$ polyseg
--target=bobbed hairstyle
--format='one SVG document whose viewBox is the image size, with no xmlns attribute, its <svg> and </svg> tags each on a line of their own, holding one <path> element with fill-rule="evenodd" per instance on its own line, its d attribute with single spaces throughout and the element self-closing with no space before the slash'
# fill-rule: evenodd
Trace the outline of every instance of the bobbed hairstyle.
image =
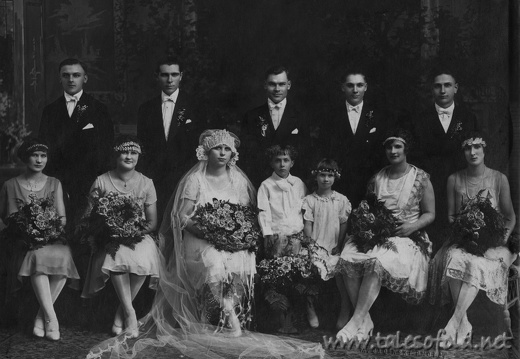
<svg viewBox="0 0 520 359">
<path fill-rule="evenodd" d="M 60 62 L 60 63 L 58 67 L 58 73 L 60 73 L 62 68 L 65 66 L 74 65 L 80 65 L 83 69 L 86 75 L 88 73 L 88 69 L 86 65 L 86 64 L 75 58 L 68 58 Z"/>
<path fill-rule="evenodd" d="M 405 154 L 408 154 L 410 150 L 414 147 L 414 140 L 412 134 L 407 130 L 401 128 L 397 128 L 391 130 L 387 132 L 385 139 L 382 145 L 386 149 L 388 144 L 392 142 L 392 140 L 394 140 L 398 138 L 400 138 L 404 140 L 404 150 Z"/>
<path fill-rule="evenodd" d="M 46 142 L 38 138 L 32 137 L 27 137 L 20 146 L 17 151 L 17 155 L 23 163 L 27 163 L 29 159 L 32 154 L 38 151 L 42 151 L 43 152 L 48 153 L 48 147 Z"/>
<path fill-rule="evenodd" d="M 297 151 L 293 146 L 289 145 L 282 146 L 278 145 L 273 145 L 266 149 L 265 154 L 265 156 L 268 162 L 270 162 L 277 156 L 281 156 L 286 155 L 290 157 L 293 162 L 297 157 L 298 153 Z"/>
</svg>

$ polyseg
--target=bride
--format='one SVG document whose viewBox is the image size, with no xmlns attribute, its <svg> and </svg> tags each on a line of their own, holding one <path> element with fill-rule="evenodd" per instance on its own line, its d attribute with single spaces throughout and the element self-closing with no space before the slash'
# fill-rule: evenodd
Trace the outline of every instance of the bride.
<svg viewBox="0 0 520 359">
<path fill-rule="evenodd" d="M 250 319 L 253 296 L 253 278 L 256 271 L 255 254 L 246 250 L 231 252 L 218 250 L 204 238 L 204 234 L 197 225 L 194 215 L 197 208 L 216 199 L 242 205 L 256 205 L 256 193 L 249 180 L 236 164 L 240 142 L 234 134 L 225 130 L 205 130 L 199 138 L 199 145 L 196 151 L 199 162 L 181 179 L 165 213 L 159 236 L 162 255 L 159 287 L 150 313 L 140 320 L 139 335 L 135 343 L 129 343 L 124 335 L 110 339 L 91 349 L 88 358 L 97 358 L 109 353 L 110 357 L 125 358 L 144 358 L 162 351 L 174 350 L 192 358 L 218 358 L 227 357 L 256 358 L 260 357 L 303 358 L 324 357 L 324 352 L 320 344 L 246 331 L 245 326 Z"/>
</svg>

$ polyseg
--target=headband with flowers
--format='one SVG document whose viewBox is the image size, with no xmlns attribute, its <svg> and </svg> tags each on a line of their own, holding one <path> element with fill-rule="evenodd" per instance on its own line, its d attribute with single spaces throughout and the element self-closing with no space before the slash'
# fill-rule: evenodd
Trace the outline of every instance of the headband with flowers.
<svg viewBox="0 0 520 359">
<path fill-rule="evenodd" d="M 236 136 L 232 133 L 226 130 L 205 130 L 201 135 L 199 139 L 199 145 L 196 150 L 196 154 L 199 161 L 208 160 L 207 154 L 211 149 L 221 145 L 225 145 L 230 148 L 234 155 L 230 160 L 228 164 L 231 165 L 235 165 L 238 160 L 238 152 L 236 148 L 239 146 L 240 142 Z"/>
<path fill-rule="evenodd" d="M 465 148 L 466 146 L 470 147 L 474 145 L 481 145 L 482 147 L 486 147 L 487 145 L 485 141 L 481 138 L 480 137 L 477 137 L 473 138 L 469 138 L 462 142 L 462 148 Z"/>
<path fill-rule="evenodd" d="M 133 151 L 138 153 L 141 154 L 141 148 L 139 144 L 133 141 L 127 141 L 129 142 L 124 142 L 119 145 L 115 146 L 114 146 L 113 150 L 116 152 L 122 152 Z"/>
<path fill-rule="evenodd" d="M 311 171 L 312 176 L 313 175 L 317 175 L 321 173 L 331 173 L 335 176 L 334 177 L 339 179 L 341 177 L 341 173 L 338 170 L 325 167 L 320 167 L 316 169 Z"/>
<path fill-rule="evenodd" d="M 38 151 L 47 152 L 48 150 L 48 146 L 44 144 L 34 144 L 30 146 L 29 146 L 26 151 L 28 153 L 30 153 Z"/>
<path fill-rule="evenodd" d="M 403 142 L 404 144 L 408 144 L 407 143 L 402 137 L 398 137 L 393 136 L 386 138 L 383 143 L 383 146 L 389 141 L 397 140 Z"/>
</svg>

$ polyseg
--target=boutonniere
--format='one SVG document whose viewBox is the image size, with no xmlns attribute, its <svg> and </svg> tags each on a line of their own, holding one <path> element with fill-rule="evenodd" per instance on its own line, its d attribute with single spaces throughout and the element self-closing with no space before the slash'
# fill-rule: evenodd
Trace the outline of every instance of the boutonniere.
<svg viewBox="0 0 520 359">
<path fill-rule="evenodd" d="M 185 125 L 190 123 L 192 122 L 191 119 L 186 119 L 185 113 L 187 109 L 183 108 L 179 110 L 177 117 L 177 126 Z"/>
<path fill-rule="evenodd" d="M 374 128 L 374 118 L 373 120 L 374 115 L 374 111 L 372 110 L 370 111 L 368 111 L 365 116 L 367 120 L 366 119 L 365 126 L 368 128 Z"/>
<path fill-rule="evenodd" d="M 451 130 L 450 133 L 450 139 L 452 139 L 456 136 L 458 137 L 462 131 L 463 130 L 462 126 L 462 122 L 459 120 L 458 120 Z"/>
<path fill-rule="evenodd" d="M 88 108 L 88 105 L 79 105 L 79 103 L 76 107 L 77 118 L 78 122 L 79 120 L 84 114 Z"/>
<path fill-rule="evenodd" d="M 268 122 L 261 116 L 259 116 L 259 120 L 260 120 L 259 126 L 261 127 L 261 135 L 264 137 L 266 137 L 266 133 L 268 126 Z"/>
</svg>

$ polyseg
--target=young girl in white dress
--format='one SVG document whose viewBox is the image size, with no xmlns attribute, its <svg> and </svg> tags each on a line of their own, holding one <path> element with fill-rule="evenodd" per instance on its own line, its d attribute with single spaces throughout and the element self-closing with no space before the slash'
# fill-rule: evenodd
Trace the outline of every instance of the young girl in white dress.
<svg viewBox="0 0 520 359">
<path fill-rule="evenodd" d="M 322 280 L 328 280 L 334 276 L 341 296 L 341 309 L 336 326 L 340 329 L 347 323 L 349 312 L 348 297 L 344 283 L 341 275 L 335 275 L 335 270 L 345 239 L 347 228 L 347 221 L 351 211 L 351 205 L 347 197 L 331 189 L 335 181 L 340 178 L 339 168 L 336 162 L 330 159 L 322 159 L 312 173 L 316 180 L 318 187 L 314 193 L 306 196 L 303 202 L 304 234 L 326 250 L 320 250 L 319 254 L 322 261 L 316 261 L 314 265 L 318 266 Z"/>
<path fill-rule="evenodd" d="M 117 335 L 121 334 L 124 328 L 128 337 L 137 337 L 139 333 L 136 315 L 132 302 L 139 291 L 147 276 L 151 276 L 150 288 L 156 289 L 159 276 L 159 254 L 156 244 L 149 234 L 155 230 L 157 223 L 157 217 L 156 204 L 157 198 L 153 181 L 134 169 L 142 152 L 140 142 L 133 136 L 122 136 L 115 140 L 114 153 L 116 160 L 116 168 L 98 177 L 92 186 L 91 193 L 97 188 L 105 193 L 112 192 L 139 199 L 144 207 L 144 216 L 148 222 L 147 229 L 141 234 L 145 237 L 133 248 L 121 245 L 117 251 L 114 258 L 102 248 L 92 255 L 83 290 L 82 297 L 87 298 L 91 297 L 105 287 L 106 282 L 110 278 L 121 303 L 116 312 L 112 328 L 112 332 Z M 90 213 L 92 203 L 86 213 Z"/>
<path fill-rule="evenodd" d="M 22 277 L 29 277 L 40 307 L 34 322 L 33 334 L 38 337 L 45 337 L 50 340 L 60 340 L 59 324 L 53 305 L 61 292 L 67 280 L 71 279 L 71 288 L 79 289 L 79 276 L 68 245 L 53 243 L 34 250 L 30 250 L 25 253 L 19 248 L 14 247 L 12 252 L 3 254 L 8 255 L 7 262 L 11 268 L 11 289 L 18 289 L 21 284 Z M 61 216 L 62 224 L 65 225 L 66 221 L 62 186 L 58 179 L 42 174 L 47 162 L 48 145 L 37 139 L 26 139 L 18 151 L 18 156 L 26 165 L 26 171 L 22 174 L 5 182 L 0 192 L 0 218 L 4 221 L 11 214 L 18 211 L 19 201 L 26 203 L 30 201 L 30 196 L 34 195 L 38 198 L 53 198 L 57 213 Z M 20 240 L 14 243 L 21 244 Z"/>
</svg>

